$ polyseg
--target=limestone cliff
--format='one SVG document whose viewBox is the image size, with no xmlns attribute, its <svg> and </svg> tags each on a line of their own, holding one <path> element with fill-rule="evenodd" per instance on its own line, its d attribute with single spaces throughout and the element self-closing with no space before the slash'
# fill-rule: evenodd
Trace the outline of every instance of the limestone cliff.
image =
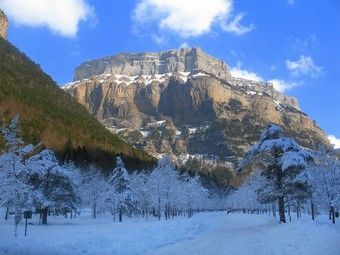
<svg viewBox="0 0 340 255">
<path fill-rule="evenodd" d="M 5 38 L 3 39 L 7 39 L 7 32 L 9 23 L 7 17 L 4 12 L 0 9 L 0 37 Z"/>
<path fill-rule="evenodd" d="M 300 110 L 296 99 L 285 95 L 275 90 L 271 84 L 233 78 L 230 74 L 228 66 L 223 62 L 212 57 L 197 48 L 174 50 L 158 53 L 139 53 L 135 54 L 125 53 L 112 57 L 86 62 L 76 69 L 75 74 L 76 81 L 67 85 L 63 88 L 84 106 L 112 132 L 118 133 L 137 147 L 142 148 L 155 155 L 169 153 L 180 158 L 186 155 L 202 155 L 228 161 L 237 161 L 251 144 L 258 140 L 261 130 L 269 123 L 275 123 L 281 126 L 304 146 L 314 148 L 322 144 L 329 146 L 326 135 L 313 120 Z"/>
<path fill-rule="evenodd" d="M 174 50 L 158 53 L 121 53 L 115 56 L 86 62 L 79 66 L 75 71 L 75 75 L 74 80 L 79 80 L 89 78 L 94 75 L 103 74 L 122 74 L 130 76 L 163 74 L 167 73 L 184 72 L 189 72 L 193 70 L 202 70 L 212 74 L 219 78 L 224 79 L 230 78 L 230 74 L 225 63 L 208 55 L 199 48 L 194 48 L 190 49 L 186 48 L 182 48 L 181 50 Z"/>
</svg>

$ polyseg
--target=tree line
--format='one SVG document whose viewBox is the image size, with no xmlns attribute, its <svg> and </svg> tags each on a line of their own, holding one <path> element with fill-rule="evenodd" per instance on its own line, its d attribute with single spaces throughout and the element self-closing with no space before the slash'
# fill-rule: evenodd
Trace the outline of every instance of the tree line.
<svg viewBox="0 0 340 255">
<path fill-rule="evenodd" d="M 79 168 L 71 161 L 67 161 L 61 164 L 57 159 L 53 151 L 42 148 L 41 144 L 34 146 L 30 144 L 26 146 L 20 135 L 18 129 L 19 116 L 17 115 L 12 121 L 10 125 L 3 125 L 0 130 L 6 143 L 6 150 L 0 156 L 0 202 L 2 207 L 6 208 L 6 220 L 10 214 L 14 214 L 16 225 L 19 223 L 24 211 L 31 210 L 39 212 L 42 224 L 46 224 L 49 213 L 60 214 L 66 214 L 71 212 L 76 216 L 81 208 L 90 207 L 94 218 L 96 218 L 98 212 L 108 212 L 112 214 L 114 219 L 123 220 L 123 215 L 130 216 L 136 215 L 146 217 L 151 216 L 168 219 L 177 216 L 184 215 L 191 217 L 194 211 L 206 208 L 205 202 L 208 198 L 208 191 L 201 184 L 198 176 L 190 176 L 184 173 L 180 174 L 168 158 L 159 161 L 158 165 L 151 171 L 140 171 L 129 174 L 121 157 L 117 157 L 116 166 L 109 176 L 103 174 L 103 170 L 94 165 Z"/>
</svg>

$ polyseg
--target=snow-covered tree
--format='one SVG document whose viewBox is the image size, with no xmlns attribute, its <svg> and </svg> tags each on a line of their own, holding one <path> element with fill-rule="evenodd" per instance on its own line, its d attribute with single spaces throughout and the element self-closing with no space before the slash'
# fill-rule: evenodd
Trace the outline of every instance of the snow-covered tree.
<svg viewBox="0 0 340 255">
<path fill-rule="evenodd" d="M 72 164 L 61 166 L 55 156 L 54 152 L 48 149 L 46 149 L 26 160 L 26 164 L 30 174 L 30 183 L 33 185 L 35 194 L 34 201 L 35 205 L 43 210 L 42 224 L 47 224 L 48 209 L 52 207 L 61 210 L 76 210 L 76 209 L 80 202 L 77 190 L 77 183 L 78 177 L 76 169 Z"/>
<path fill-rule="evenodd" d="M 193 211 L 193 209 L 197 209 L 196 210 L 205 208 L 206 205 L 204 203 L 206 202 L 208 194 L 208 190 L 204 188 L 201 184 L 199 180 L 199 176 L 191 177 L 187 175 L 182 176 L 182 181 L 180 185 L 180 196 L 184 198 L 185 203 L 187 207 L 188 215 L 188 217 L 192 217 Z"/>
<path fill-rule="evenodd" d="M 335 156 L 328 154 L 324 150 L 314 153 L 315 165 L 312 166 L 307 173 L 308 175 L 308 182 L 311 184 L 313 193 L 312 196 L 312 208 L 316 204 L 320 205 L 321 207 L 328 208 L 329 212 L 329 217 L 335 224 L 335 209 L 340 209 L 339 196 L 340 198 L 340 162 Z M 314 214 L 314 210 L 312 213 Z"/>
<path fill-rule="evenodd" d="M 263 132 L 261 135 L 260 141 L 254 145 L 248 150 L 240 164 L 240 169 L 245 169 L 249 167 L 254 167 L 263 169 L 261 173 L 265 181 L 263 185 L 257 189 L 258 198 L 261 203 L 270 203 L 278 201 L 280 220 L 280 222 L 286 223 L 285 210 L 285 204 L 291 199 L 300 199 L 308 197 L 310 190 L 309 185 L 301 180 L 301 173 L 305 168 L 308 162 L 312 160 L 311 154 L 301 148 L 298 143 L 296 143 L 294 139 L 284 136 L 282 129 L 274 125 L 269 125 Z"/>
<path fill-rule="evenodd" d="M 257 196 L 256 191 L 265 184 L 265 180 L 260 174 L 262 173 L 258 170 L 255 170 L 242 184 L 242 185 L 235 190 L 229 195 L 228 200 L 228 207 L 232 209 L 243 211 L 249 211 L 253 212 L 259 210 L 262 206 L 259 201 Z"/>
<path fill-rule="evenodd" d="M 127 170 L 121 158 L 122 157 L 117 157 L 116 162 L 116 166 L 112 173 L 112 175 L 109 181 L 109 186 L 108 197 L 106 201 L 114 214 L 117 210 L 119 214 L 119 221 L 122 222 L 122 216 L 124 212 L 129 212 L 132 210 L 133 202 L 134 197 L 131 189 L 129 175 Z"/>
<path fill-rule="evenodd" d="M 21 218 L 21 215 L 24 209 L 30 209 L 33 202 L 32 200 L 33 194 L 32 188 L 28 181 L 28 171 L 25 162 L 25 155 L 33 150 L 33 145 L 24 146 L 24 142 L 20 136 L 18 129 L 19 115 L 16 115 L 9 126 L 3 125 L 0 130 L 6 142 L 6 148 L 5 153 L 0 156 L 0 201 L 1 205 L 6 207 L 6 220 L 10 209 L 15 212 L 15 226 L 19 223 Z M 15 234 L 17 228 L 15 227 Z"/>
<path fill-rule="evenodd" d="M 158 167 L 160 170 L 160 174 L 164 176 L 161 180 L 162 186 L 161 193 L 163 197 L 162 201 L 164 202 L 164 211 L 165 217 L 166 219 L 170 218 L 170 212 L 172 207 L 172 210 L 179 201 L 180 193 L 182 189 L 181 184 L 179 177 L 179 175 L 174 165 L 173 165 L 166 159 L 159 161 L 159 165 Z"/>
<path fill-rule="evenodd" d="M 175 166 L 171 163 L 169 158 L 164 158 L 159 161 L 158 166 L 154 169 L 150 175 L 149 180 L 148 186 L 150 187 L 151 201 L 154 211 L 157 207 L 157 216 L 159 220 L 161 217 L 161 213 L 164 208 L 164 213 L 167 220 L 169 218 L 171 209 L 171 205 L 174 206 L 178 202 L 178 198 L 180 194 L 181 190 L 180 182 L 178 173 L 175 168 Z"/>
<path fill-rule="evenodd" d="M 150 200 L 151 196 L 150 192 L 150 188 L 148 185 L 149 175 L 143 172 L 137 173 L 139 172 L 134 172 L 130 178 L 131 188 L 135 198 L 135 206 L 134 206 L 137 213 L 141 213 L 142 215 L 147 217 L 150 209 Z"/>
<path fill-rule="evenodd" d="M 92 207 L 93 217 L 95 219 L 98 211 L 103 211 L 105 206 L 105 202 L 106 192 L 108 189 L 108 184 L 106 179 L 100 171 L 95 165 L 90 165 L 87 169 L 83 169 L 82 176 L 82 182 L 80 186 L 80 191 L 82 199 L 83 205 Z"/>
<path fill-rule="evenodd" d="M 207 202 L 208 192 L 200 183 L 198 176 L 192 177 L 186 174 L 179 174 L 169 158 L 163 158 L 158 163 L 157 167 L 150 174 L 147 181 L 147 189 L 149 194 L 150 204 L 153 208 L 154 216 L 157 216 L 159 220 L 163 212 L 166 219 L 176 216 L 179 211 L 187 211 L 189 217 L 191 217 L 194 210 L 202 209 L 207 207 Z"/>
</svg>

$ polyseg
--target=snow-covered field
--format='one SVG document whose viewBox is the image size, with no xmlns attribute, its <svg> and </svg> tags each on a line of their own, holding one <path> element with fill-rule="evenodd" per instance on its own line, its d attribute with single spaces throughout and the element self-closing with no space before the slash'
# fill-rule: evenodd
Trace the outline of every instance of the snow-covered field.
<svg viewBox="0 0 340 255">
<path fill-rule="evenodd" d="M 147 220 L 140 218 L 128 219 L 130 218 L 123 218 L 123 223 L 115 222 L 109 214 L 105 217 L 93 220 L 90 216 L 77 217 L 77 219 L 66 219 L 62 216 L 53 218 L 49 217 L 49 226 L 38 225 L 38 219 L 28 220 L 35 225 L 28 225 L 28 235 L 24 237 L 24 221 L 19 227 L 19 235 L 16 239 L 14 236 L 14 218 L 5 223 L 2 216 L 0 223 L 0 254 L 44 255 L 91 254 L 101 255 L 110 254 L 110 255 L 117 254 L 121 255 L 126 254 L 140 254 L 174 242 L 192 237 L 199 233 L 204 231 L 209 228 L 209 224 L 215 216 L 214 214 L 203 214 L 197 215 L 189 220 L 183 216 L 169 221 L 163 220 L 159 221 L 153 218 Z"/>
<path fill-rule="evenodd" d="M 117 254 L 121 255 L 128 254 L 191 254 L 266 255 L 340 255 L 340 224 L 331 224 L 325 216 L 319 216 L 316 222 L 312 222 L 307 216 L 284 225 L 278 224 L 275 218 L 265 215 L 226 214 L 225 212 L 196 214 L 190 219 L 180 217 L 175 219 L 158 221 L 153 219 L 127 219 L 122 223 L 113 222 L 110 216 L 94 220 L 84 215 L 75 219 L 59 217 L 51 218 L 48 226 L 39 226 L 36 218 L 29 221 L 35 225 L 28 225 L 28 236 L 24 237 L 24 227 L 23 222 L 19 227 L 19 236 L 15 239 L 13 229 L 13 219 L 7 222 L 0 220 L 0 254 L 9 254 L 13 255 L 24 254 L 41 255 L 70 254 L 74 255 L 81 254 Z"/>
<path fill-rule="evenodd" d="M 213 227 L 209 230 L 194 237 L 193 239 L 181 241 L 172 245 L 166 246 L 149 253 L 155 255 L 174 254 L 178 255 L 185 254 L 193 254 L 198 255 L 203 254 L 248 255 L 340 255 L 340 225 L 333 225 L 328 221 L 326 217 L 319 218 L 317 222 L 313 222 L 307 217 L 298 221 L 295 220 L 291 223 L 283 225 L 278 224 L 276 220 L 271 217 L 260 215 L 227 215 L 216 215 L 212 219 Z"/>
</svg>

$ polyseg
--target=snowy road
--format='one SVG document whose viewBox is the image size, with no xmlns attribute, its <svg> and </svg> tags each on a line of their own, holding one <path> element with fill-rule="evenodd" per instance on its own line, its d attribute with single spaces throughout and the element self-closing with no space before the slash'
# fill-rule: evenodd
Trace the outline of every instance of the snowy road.
<svg viewBox="0 0 340 255">
<path fill-rule="evenodd" d="M 332 225 L 324 218 L 318 220 L 318 224 L 313 222 L 307 218 L 300 221 L 295 220 L 291 223 L 280 225 L 273 218 L 266 216 L 256 216 L 237 214 L 239 215 L 221 215 L 216 217 L 213 221 L 214 226 L 210 230 L 191 239 L 178 242 L 174 244 L 165 246 L 146 254 L 151 255 L 185 255 L 190 254 L 201 255 L 211 254 L 216 255 L 220 254 L 233 255 L 318 255 L 340 255 L 340 227 Z"/>
</svg>

